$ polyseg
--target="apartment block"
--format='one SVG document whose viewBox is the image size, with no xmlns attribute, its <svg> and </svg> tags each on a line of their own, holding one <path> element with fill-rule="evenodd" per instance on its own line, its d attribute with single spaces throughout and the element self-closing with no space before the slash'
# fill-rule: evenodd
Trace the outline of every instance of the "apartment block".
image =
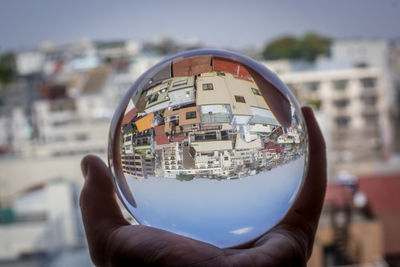
<svg viewBox="0 0 400 267">
<path fill-rule="evenodd" d="M 281 78 L 293 92 L 302 105 L 312 105 L 316 111 L 324 114 L 326 121 L 323 122 L 327 129 L 326 137 L 330 137 L 327 142 L 332 151 L 331 155 L 333 163 L 354 162 L 379 158 L 387 144 L 386 136 L 388 135 L 388 108 L 386 104 L 384 83 L 380 71 L 374 68 L 352 68 L 350 69 L 332 70 L 301 72 L 295 72 L 282 74 Z"/>
</svg>

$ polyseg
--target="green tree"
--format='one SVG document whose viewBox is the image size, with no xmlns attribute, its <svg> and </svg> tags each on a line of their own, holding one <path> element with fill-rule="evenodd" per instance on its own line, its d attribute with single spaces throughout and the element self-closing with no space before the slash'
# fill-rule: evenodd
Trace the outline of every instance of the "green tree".
<svg viewBox="0 0 400 267">
<path fill-rule="evenodd" d="M 151 42 L 145 43 L 143 49 L 145 51 L 150 51 L 155 52 L 161 55 L 173 54 L 178 52 L 180 48 L 179 47 L 177 43 L 172 39 L 168 37 L 166 37 L 161 40 L 155 43 Z"/>
<path fill-rule="evenodd" d="M 181 181 L 189 181 L 193 179 L 194 177 L 194 175 L 188 174 L 183 174 L 181 173 L 177 175 L 176 178 L 177 179 Z"/>
<path fill-rule="evenodd" d="M 285 36 L 274 40 L 268 44 L 265 48 L 263 52 L 263 57 L 266 59 L 272 60 L 284 58 L 295 59 L 299 59 L 301 55 L 300 53 L 301 49 L 301 45 L 298 39 L 292 36 Z"/>
<path fill-rule="evenodd" d="M 0 55 L 0 84 L 5 84 L 9 83 L 12 79 L 14 75 L 16 70 L 15 55 L 14 53 L 10 52 L 6 52 Z"/>
<path fill-rule="evenodd" d="M 329 48 L 331 44 L 331 39 L 314 33 L 309 33 L 304 36 L 303 37 L 301 41 L 301 50 L 302 58 L 309 61 L 313 61 L 320 55 L 328 55 L 329 51 Z"/>
<path fill-rule="evenodd" d="M 301 37 L 302 38 L 298 38 L 291 36 L 284 36 L 276 39 L 266 45 L 263 51 L 263 57 L 270 60 L 281 59 L 285 58 L 290 59 L 303 59 L 309 61 L 314 61 L 319 55 L 328 54 L 331 42 L 330 38 L 314 33 L 308 33 Z"/>
</svg>

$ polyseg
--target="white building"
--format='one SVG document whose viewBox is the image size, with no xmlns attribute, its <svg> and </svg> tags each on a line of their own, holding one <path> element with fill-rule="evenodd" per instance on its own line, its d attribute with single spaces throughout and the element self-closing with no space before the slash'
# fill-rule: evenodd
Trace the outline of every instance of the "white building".
<svg viewBox="0 0 400 267">
<path fill-rule="evenodd" d="M 145 112 L 150 113 L 165 109 L 171 106 L 173 107 L 183 105 L 195 103 L 195 98 L 194 77 L 192 76 L 190 77 L 177 77 L 165 80 L 160 84 L 152 88 L 147 91 L 148 100 L 145 107 Z"/>
<path fill-rule="evenodd" d="M 381 73 L 381 77 L 384 79 L 380 82 L 384 83 L 384 91 L 387 96 L 386 100 L 390 106 L 394 105 L 393 77 L 391 72 L 390 63 L 390 55 L 391 47 L 388 40 L 380 39 L 350 39 L 346 40 L 335 40 L 331 47 L 331 58 L 335 61 L 349 62 L 355 66 L 361 66 L 376 67 Z"/>
<path fill-rule="evenodd" d="M 390 48 L 389 41 L 381 39 L 350 39 L 346 40 L 335 40 L 331 47 L 331 56 L 332 60 L 337 61 L 343 61 L 352 63 L 356 66 L 360 66 L 364 65 L 372 67 L 376 67 L 382 71 L 386 71 L 389 66 L 389 58 Z"/>
<path fill-rule="evenodd" d="M 61 100 L 56 103 L 53 101 L 47 101 L 43 100 L 35 103 L 34 107 L 36 120 L 38 128 L 39 146 L 32 151 L 39 156 L 64 156 L 80 154 L 83 155 L 89 153 L 105 153 L 108 137 L 109 120 L 102 118 L 78 116 L 80 112 L 74 100 Z M 59 104 L 59 109 L 54 107 Z"/>
<path fill-rule="evenodd" d="M 141 48 L 141 46 L 138 42 L 132 41 L 111 41 L 107 42 L 97 42 L 96 45 L 100 58 L 105 59 L 113 59 L 132 58 L 137 55 Z"/>
<path fill-rule="evenodd" d="M 25 52 L 22 52 L 17 54 L 16 59 L 16 65 L 18 74 L 23 75 L 28 75 L 33 73 L 37 73 L 41 72 L 45 61 L 45 55 L 39 51 L 29 51 Z"/>
<path fill-rule="evenodd" d="M 218 73 L 213 72 L 209 73 L 204 73 L 196 79 L 196 104 L 199 106 L 201 119 L 201 123 L 230 123 L 233 125 L 245 125 L 249 123 L 255 124 L 274 125 L 279 125 L 273 115 L 254 81 L 250 79 L 244 79 L 236 77 L 228 73 Z"/>
<path fill-rule="evenodd" d="M 383 148 L 386 144 L 382 138 L 388 126 L 388 108 L 386 104 L 385 83 L 383 80 L 381 71 L 375 68 L 354 68 L 350 69 L 318 71 L 301 72 L 297 72 L 282 74 L 280 77 L 292 90 L 301 104 L 306 104 L 311 105 L 319 112 L 323 113 L 327 121 L 325 121 L 325 127 L 328 131 L 331 138 L 328 142 L 331 146 L 333 163 L 359 161 L 379 158 Z"/>
</svg>

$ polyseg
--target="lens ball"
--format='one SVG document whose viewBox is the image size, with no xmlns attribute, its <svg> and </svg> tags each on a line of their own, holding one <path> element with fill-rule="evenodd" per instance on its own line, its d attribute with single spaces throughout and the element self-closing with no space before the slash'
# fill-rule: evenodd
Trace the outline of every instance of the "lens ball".
<svg viewBox="0 0 400 267">
<path fill-rule="evenodd" d="M 109 165 L 117 193 L 125 207 L 138 223 L 162 229 L 213 244 L 220 247 L 232 247 L 254 240 L 278 223 L 285 215 L 296 199 L 305 178 L 308 164 L 308 140 L 304 120 L 299 106 L 290 91 L 277 76 L 260 63 L 240 54 L 219 50 L 196 50 L 175 55 L 160 62 L 138 78 L 121 101 L 111 122 L 108 153 Z"/>
</svg>

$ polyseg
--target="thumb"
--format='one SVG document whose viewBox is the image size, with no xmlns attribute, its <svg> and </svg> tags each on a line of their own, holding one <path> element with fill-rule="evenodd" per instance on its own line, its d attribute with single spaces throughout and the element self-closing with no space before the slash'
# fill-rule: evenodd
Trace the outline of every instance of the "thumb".
<svg viewBox="0 0 400 267">
<path fill-rule="evenodd" d="M 123 225 L 129 225 L 129 223 L 124 219 L 115 197 L 115 193 L 113 183 L 107 167 L 101 159 L 92 155 L 88 155 L 82 159 L 81 164 L 82 172 L 85 178 L 85 182 L 80 197 L 80 205 L 82 216 L 84 226 L 91 254 L 98 255 L 105 246 L 106 238 L 115 229 Z"/>
</svg>

